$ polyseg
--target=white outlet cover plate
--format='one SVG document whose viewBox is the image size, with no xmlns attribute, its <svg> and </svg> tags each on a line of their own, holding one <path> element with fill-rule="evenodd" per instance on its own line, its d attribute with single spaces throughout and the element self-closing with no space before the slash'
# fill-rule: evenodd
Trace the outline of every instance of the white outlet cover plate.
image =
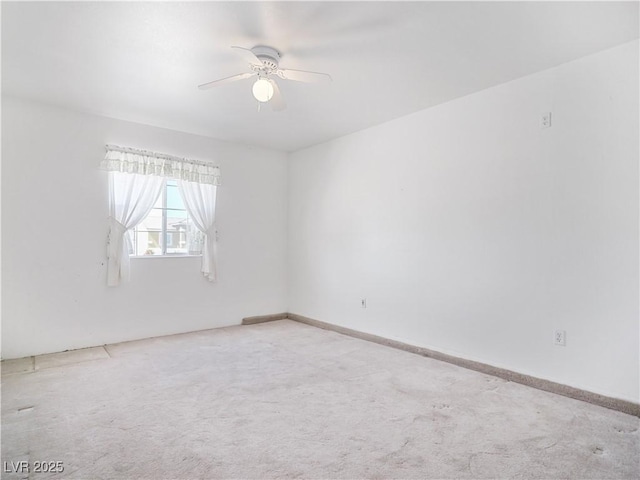
<svg viewBox="0 0 640 480">
<path fill-rule="evenodd" d="M 562 330 L 556 330 L 554 334 L 554 344 L 560 346 L 566 346 L 566 331 Z"/>
</svg>

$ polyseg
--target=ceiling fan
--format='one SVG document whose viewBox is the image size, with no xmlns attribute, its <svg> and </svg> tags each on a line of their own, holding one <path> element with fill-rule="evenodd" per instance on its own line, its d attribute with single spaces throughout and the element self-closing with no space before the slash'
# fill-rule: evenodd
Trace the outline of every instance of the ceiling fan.
<svg viewBox="0 0 640 480">
<path fill-rule="evenodd" d="M 205 83 L 198 86 L 199 89 L 203 90 L 235 81 L 246 79 L 256 76 L 257 78 L 252 88 L 252 92 L 259 104 L 269 102 L 275 111 L 283 110 L 286 106 L 275 77 L 285 80 L 290 80 L 309 83 L 332 82 L 330 74 L 290 69 L 281 69 L 279 65 L 280 55 L 274 48 L 266 46 L 256 46 L 251 49 L 235 46 L 230 47 L 243 56 L 248 63 L 250 72 L 242 73 Z"/>
</svg>

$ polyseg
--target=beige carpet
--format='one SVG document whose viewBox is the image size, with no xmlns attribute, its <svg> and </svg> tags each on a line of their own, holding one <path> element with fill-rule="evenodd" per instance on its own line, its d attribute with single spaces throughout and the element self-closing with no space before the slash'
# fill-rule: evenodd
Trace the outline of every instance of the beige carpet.
<svg viewBox="0 0 640 480">
<path fill-rule="evenodd" d="M 639 418 L 516 384 L 423 357 L 285 320 L 258 325 L 235 327 L 127 343 L 3 363 L 2 394 L 2 457 L 4 470 L 19 461 L 63 461 L 63 474 L 3 473 L 3 478 L 161 479 L 186 478 L 554 478 L 639 479 Z"/>
</svg>

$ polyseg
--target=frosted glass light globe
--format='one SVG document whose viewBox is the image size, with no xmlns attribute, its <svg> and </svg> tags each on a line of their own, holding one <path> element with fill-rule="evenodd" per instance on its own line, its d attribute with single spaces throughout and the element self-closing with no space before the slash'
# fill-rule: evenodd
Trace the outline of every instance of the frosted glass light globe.
<svg viewBox="0 0 640 480">
<path fill-rule="evenodd" d="M 260 102 L 267 102 L 273 97 L 274 91 L 273 87 L 270 81 L 264 78 L 259 78 L 254 84 L 252 90 L 254 97 Z"/>
</svg>

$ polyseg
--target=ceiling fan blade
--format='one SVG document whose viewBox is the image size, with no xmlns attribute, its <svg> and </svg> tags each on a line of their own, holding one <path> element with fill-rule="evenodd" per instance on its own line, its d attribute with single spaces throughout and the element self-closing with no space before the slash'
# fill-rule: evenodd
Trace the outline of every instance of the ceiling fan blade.
<svg viewBox="0 0 640 480">
<path fill-rule="evenodd" d="M 274 79 L 269 79 L 269 80 L 273 86 L 274 92 L 273 96 L 269 102 L 271 104 L 273 111 L 280 111 L 286 109 L 286 104 L 284 100 L 278 85 Z"/>
<path fill-rule="evenodd" d="M 237 46 L 230 47 L 243 56 L 243 57 L 249 64 L 253 65 L 257 65 L 261 66 L 265 64 L 253 53 L 251 49 L 246 48 Z"/>
<path fill-rule="evenodd" d="M 305 71 L 292 69 L 281 69 L 277 71 L 279 77 L 287 80 L 291 80 L 309 83 L 318 83 L 331 82 L 332 80 L 331 76 L 325 73 Z"/>
<path fill-rule="evenodd" d="M 198 86 L 199 89 L 203 90 L 235 81 L 242 80 L 250 77 L 256 75 L 255 73 L 242 73 L 210 82 L 203 84 Z"/>
</svg>

